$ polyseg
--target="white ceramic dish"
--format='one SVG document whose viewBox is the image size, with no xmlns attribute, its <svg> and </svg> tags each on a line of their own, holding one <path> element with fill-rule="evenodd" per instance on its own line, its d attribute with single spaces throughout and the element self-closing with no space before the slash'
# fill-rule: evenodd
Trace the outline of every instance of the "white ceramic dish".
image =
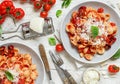
<svg viewBox="0 0 120 84">
<path fill-rule="evenodd" d="M 85 63 L 93 64 L 102 62 L 112 57 L 119 48 L 120 44 L 119 46 L 120 38 L 120 30 L 119 26 L 120 28 L 119 22 L 120 24 L 120 19 L 117 13 L 113 8 L 108 5 L 106 4 L 108 3 L 104 3 L 101 1 L 87 1 L 82 3 L 81 3 L 70 10 L 66 16 L 65 16 L 63 21 L 61 25 L 60 34 L 61 39 L 64 47 L 67 52 L 68 52 L 70 56 L 79 61 Z M 78 10 L 78 8 L 81 6 L 90 6 L 97 9 L 98 8 L 102 7 L 104 8 L 104 12 L 107 13 L 109 13 L 111 16 L 110 21 L 111 21 L 115 22 L 118 27 L 118 31 L 116 36 L 117 40 L 112 46 L 111 49 L 110 49 L 107 51 L 102 55 L 100 55 L 96 54 L 91 61 L 89 61 L 84 58 L 82 58 L 80 57 L 78 52 L 77 49 L 72 47 L 67 34 L 65 28 L 66 24 L 70 21 L 71 15 L 73 11 Z"/>
<path fill-rule="evenodd" d="M 88 68 L 88 69 L 84 71 L 82 79 L 84 84 L 89 84 L 87 81 L 87 78 L 91 79 L 90 80 L 90 82 L 94 81 L 95 79 L 95 75 L 97 80 L 95 81 L 99 81 L 95 84 L 99 84 L 101 79 L 101 75 L 99 71 L 97 69 L 93 68 Z M 89 78 L 90 76 L 92 78 Z M 94 76 L 93 74 L 94 71 Z M 88 77 L 86 77 L 87 75 Z M 93 78 L 94 80 L 92 80 Z M 89 83 L 91 84 L 93 83 L 91 83 Z"/>
<path fill-rule="evenodd" d="M 3 44 L 4 46 L 13 45 L 17 48 L 19 49 L 20 53 L 29 53 L 31 55 L 32 59 L 32 63 L 36 65 L 37 67 L 38 72 L 39 76 L 37 78 L 35 82 L 35 84 L 43 84 L 44 76 L 44 71 L 45 73 L 44 67 L 42 61 L 39 57 L 37 53 L 29 47 L 23 44 L 17 43 L 5 43 L 7 44 Z"/>
</svg>

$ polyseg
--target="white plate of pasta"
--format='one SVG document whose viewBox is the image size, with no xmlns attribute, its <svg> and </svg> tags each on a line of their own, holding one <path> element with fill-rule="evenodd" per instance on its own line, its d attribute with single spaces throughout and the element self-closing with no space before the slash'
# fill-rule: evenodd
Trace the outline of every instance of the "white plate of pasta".
<svg viewBox="0 0 120 84">
<path fill-rule="evenodd" d="M 6 43 L 8 44 L 4 44 L 0 46 L 0 75 L 1 73 L 0 78 L 0 83 L 5 84 L 13 84 L 11 83 L 18 84 L 42 84 L 44 79 L 44 67 L 41 60 L 40 59 L 36 52 L 34 51 L 29 47 L 25 45 L 17 43 Z"/>
<path fill-rule="evenodd" d="M 70 10 L 66 16 L 65 17 L 61 25 L 60 34 L 61 39 L 64 47 L 67 52 L 68 52 L 70 56 L 79 61 L 85 63 L 91 63 L 89 64 L 99 63 L 104 61 L 107 60 L 112 57 L 119 48 L 120 37 L 120 33 L 119 24 L 120 20 L 118 15 L 114 9 L 105 3 L 104 3 L 101 1 L 88 1 L 81 3 Z"/>
</svg>

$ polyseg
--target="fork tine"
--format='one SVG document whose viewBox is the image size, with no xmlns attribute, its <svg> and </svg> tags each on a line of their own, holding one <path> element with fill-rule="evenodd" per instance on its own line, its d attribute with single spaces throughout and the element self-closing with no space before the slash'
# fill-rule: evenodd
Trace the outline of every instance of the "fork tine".
<svg viewBox="0 0 120 84">
<path fill-rule="evenodd" d="M 57 63 L 60 67 L 63 63 L 63 61 L 61 57 L 57 54 L 58 55 L 54 55 L 57 60 L 58 60 Z"/>
<path fill-rule="evenodd" d="M 56 56 L 59 60 L 61 66 L 63 63 L 64 63 L 62 59 L 59 55 L 57 55 Z"/>
<path fill-rule="evenodd" d="M 53 52 L 49 50 L 49 53 L 54 63 L 57 64 L 56 60 L 53 53 L 51 53 Z"/>
<path fill-rule="evenodd" d="M 59 55 L 54 55 L 52 51 L 49 51 L 49 55 L 50 54 L 53 61 L 55 63 L 59 66 L 61 66 L 63 64 L 63 60 L 61 59 Z"/>
</svg>

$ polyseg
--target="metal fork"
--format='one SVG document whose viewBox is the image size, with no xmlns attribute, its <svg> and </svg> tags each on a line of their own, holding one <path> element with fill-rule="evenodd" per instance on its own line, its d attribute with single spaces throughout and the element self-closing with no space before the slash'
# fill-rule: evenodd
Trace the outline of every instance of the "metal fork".
<svg viewBox="0 0 120 84">
<path fill-rule="evenodd" d="M 54 55 L 52 51 L 49 51 L 49 55 L 50 54 L 53 61 L 57 66 L 61 68 L 66 76 L 69 80 L 70 84 L 77 84 L 73 77 L 71 75 L 66 69 L 62 68 L 62 66 L 64 63 L 62 59 L 59 55 Z"/>
</svg>

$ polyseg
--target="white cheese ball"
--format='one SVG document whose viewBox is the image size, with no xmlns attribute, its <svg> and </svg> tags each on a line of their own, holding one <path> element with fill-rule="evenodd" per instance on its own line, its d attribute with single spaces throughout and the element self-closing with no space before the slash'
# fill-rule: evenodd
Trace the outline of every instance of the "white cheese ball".
<svg viewBox="0 0 120 84">
<path fill-rule="evenodd" d="M 31 29 L 36 32 L 39 33 L 43 33 L 44 22 L 44 18 L 37 17 L 30 20 L 30 29 Z"/>
</svg>

